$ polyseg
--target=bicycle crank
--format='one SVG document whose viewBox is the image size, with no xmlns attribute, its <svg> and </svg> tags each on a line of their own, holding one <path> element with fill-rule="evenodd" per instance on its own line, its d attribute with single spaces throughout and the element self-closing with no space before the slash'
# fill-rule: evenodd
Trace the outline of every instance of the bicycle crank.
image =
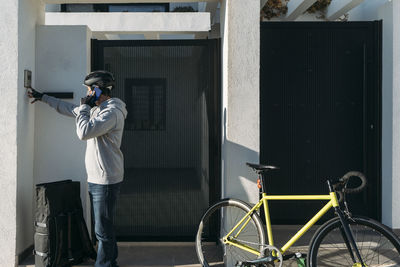
<svg viewBox="0 0 400 267">
<path fill-rule="evenodd" d="M 263 253 L 260 254 L 263 255 L 268 255 L 261 258 L 253 260 L 248 261 L 238 262 L 235 267 L 263 267 L 265 266 L 282 267 L 283 259 L 282 255 L 279 249 L 274 246 L 268 245 L 263 245 Z"/>
</svg>

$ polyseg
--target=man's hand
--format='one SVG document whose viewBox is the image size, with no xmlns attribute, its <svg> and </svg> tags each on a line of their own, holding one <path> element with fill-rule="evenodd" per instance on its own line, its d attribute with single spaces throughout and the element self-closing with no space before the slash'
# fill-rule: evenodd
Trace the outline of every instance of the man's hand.
<svg viewBox="0 0 400 267">
<path fill-rule="evenodd" d="M 93 93 L 93 95 L 89 95 L 85 96 L 87 97 L 81 98 L 80 103 L 81 105 L 86 104 L 90 106 L 91 108 L 95 106 L 95 96 Z"/>
<path fill-rule="evenodd" d="M 34 98 L 34 100 L 30 103 L 32 104 L 37 101 L 42 99 L 43 93 L 41 93 L 30 87 L 31 88 L 26 88 L 28 89 L 28 93 L 27 93 L 29 98 Z"/>
</svg>

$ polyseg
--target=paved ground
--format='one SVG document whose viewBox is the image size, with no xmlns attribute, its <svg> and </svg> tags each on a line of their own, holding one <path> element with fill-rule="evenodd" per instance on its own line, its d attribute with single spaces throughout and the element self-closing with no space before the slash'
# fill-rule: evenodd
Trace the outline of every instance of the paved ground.
<svg viewBox="0 0 400 267">
<path fill-rule="evenodd" d="M 156 267 L 154 266 L 161 267 L 167 266 L 192 267 L 199 266 L 193 243 L 119 243 L 119 256 L 118 260 L 120 267 L 145 267 L 149 266 Z M 19 266 L 30 267 L 34 267 L 34 258 L 31 257 L 24 262 Z M 87 262 L 87 263 L 79 265 L 80 267 L 87 266 L 93 266 L 93 262 Z"/>
<path fill-rule="evenodd" d="M 190 243 L 184 244 L 174 244 L 170 243 L 162 244 L 144 244 L 136 243 L 132 244 L 128 243 L 121 243 L 119 246 L 120 257 L 119 255 L 119 263 L 120 267 L 194 267 L 202 267 L 198 263 L 197 257 L 195 251 L 194 244 Z M 31 257 L 21 264 L 20 267 L 34 267 L 34 261 L 33 257 Z M 79 265 L 79 267 L 93 266 L 93 262 L 89 262 Z M 294 262 L 290 262 L 291 264 L 285 264 L 289 262 L 285 262 L 284 266 L 297 266 Z"/>
<path fill-rule="evenodd" d="M 119 261 L 120 267 L 201 267 L 198 263 L 194 243 L 132 243 L 124 242 L 119 244 Z M 275 226 L 273 230 L 275 235 L 275 242 L 278 246 L 282 246 L 288 238 L 294 234 L 299 228 L 298 226 Z M 308 244 L 311 237 L 316 228 L 313 228 L 295 244 L 297 245 L 290 250 L 294 252 L 300 251 L 307 254 Z M 34 259 L 32 255 L 31 257 L 22 262 L 20 267 L 34 267 Z M 283 267 L 297 267 L 297 263 L 292 260 L 284 262 Z M 79 265 L 79 267 L 93 266 L 93 262 L 89 262 Z M 397 230 L 396 234 L 400 234 Z"/>
<path fill-rule="evenodd" d="M 196 254 L 194 243 L 146 243 L 132 243 L 124 242 L 119 244 L 119 263 L 120 267 L 200 267 Z M 275 235 L 274 237 L 277 244 L 284 244 L 283 240 L 286 240 L 298 230 L 299 226 L 275 226 L 273 230 Z M 296 244 L 305 251 L 313 231 L 313 229 Z M 32 256 L 19 265 L 21 267 L 34 267 L 34 257 Z M 294 267 L 298 265 L 294 262 L 290 261 L 291 262 L 285 262 L 285 267 Z M 93 262 L 87 262 L 87 263 L 79 265 L 80 267 L 87 266 L 93 266 Z"/>
</svg>

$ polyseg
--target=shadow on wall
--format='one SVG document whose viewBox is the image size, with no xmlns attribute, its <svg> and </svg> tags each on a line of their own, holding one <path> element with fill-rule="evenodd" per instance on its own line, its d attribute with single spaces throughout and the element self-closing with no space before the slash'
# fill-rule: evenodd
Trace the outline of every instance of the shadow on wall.
<svg viewBox="0 0 400 267">
<path fill-rule="evenodd" d="M 223 116 L 223 129 L 222 158 L 223 163 L 222 170 L 223 168 L 222 185 L 222 198 L 232 197 L 240 199 L 247 202 L 254 203 L 258 202 L 259 196 L 259 190 L 257 186 L 257 174 L 246 165 L 246 162 L 255 163 L 259 163 L 259 152 L 253 150 L 233 142 L 227 140 L 227 125 L 226 108 L 224 108 Z"/>
</svg>

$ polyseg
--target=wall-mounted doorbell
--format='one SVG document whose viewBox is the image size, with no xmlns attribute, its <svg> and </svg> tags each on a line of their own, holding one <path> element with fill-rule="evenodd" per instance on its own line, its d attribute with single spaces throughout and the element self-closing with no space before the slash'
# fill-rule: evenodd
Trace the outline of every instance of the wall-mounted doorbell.
<svg viewBox="0 0 400 267">
<path fill-rule="evenodd" d="M 44 94 L 58 98 L 67 99 L 73 99 L 73 92 L 43 92 Z M 27 88 L 31 88 L 32 86 L 32 72 L 29 70 L 24 70 L 24 87 Z"/>
<path fill-rule="evenodd" d="M 25 88 L 29 88 L 33 85 L 31 83 L 32 81 L 32 72 L 29 70 L 24 70 L 24 86 Z"/>
</svg>

